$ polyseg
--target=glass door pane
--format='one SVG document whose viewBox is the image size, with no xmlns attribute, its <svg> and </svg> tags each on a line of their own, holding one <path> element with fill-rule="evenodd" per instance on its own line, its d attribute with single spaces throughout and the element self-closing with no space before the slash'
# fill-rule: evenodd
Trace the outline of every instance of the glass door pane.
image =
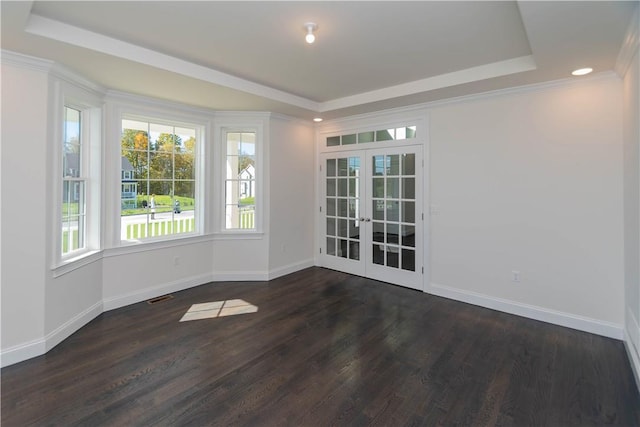
<svg viewBox="0 0 640 427">
<path fill-rule="evenodd" d="M 351 261 L 360 262 L 362 256 L 361 252 L 362 242 L 361 200 L 363 195 L 361 172 L 361 166 L 362 158 L 360 154 L 342 153 L 324 157 L 322 167 L 323 171 L 324 197 L 322 209 L 323 215 L 323 225 L 322 229 L 324 249 L 323 254 L 330 258 L 325 263 L 329 268 L 346 268 L 349 272 Z M 353 273 L 362 274 L 363 269 Z"/>
<path fill-rule="evenodd" d="M 372 156 L 372 181 L 373 195 L 371 203 L 372 209 L 372 259 L 374 264 L 411 271 L 415 271 L 415 248 L 409 245 L 415 243 L 415 220 L 416 216 L 415 195 L 415 153 L 406 154 L 383 154 Z"/>
<path fill-rule="evenodd" d="M 367 150 L 367 170 L 370 175 L 367 180 L 370 186 L 367 192 L 367 219 L 371 220 L 366 242 L 367 250 L 367 276 L 381 280 L 415 288 L 422 289 L 422 265 L 421 236 L 422 224 L 421 175 L 422 169 L 420 147 L 398 147 L 378 150 Z"/>
</svg>

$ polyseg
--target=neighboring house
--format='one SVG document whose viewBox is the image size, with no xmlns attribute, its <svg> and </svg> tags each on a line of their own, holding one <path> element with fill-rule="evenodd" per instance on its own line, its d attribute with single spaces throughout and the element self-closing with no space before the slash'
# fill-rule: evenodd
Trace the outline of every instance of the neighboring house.
<svg viewBox="0 0 640 427">
<path fill-rule="evenodd" d="M 127 158 L 123 156 L 121 163 L 121 199 L 122 209 L 131 209 L 136 208 L 137 182 L 134 178 L 134 170 L 131 164 Z"/>
<path fill-rule="evenodd" d="M 239 173 L 239 193 L 240 199 L 251 197 L 255 197 L 255 168 L 251 163 Z"/>
<path fill-rule="evenodd" d="M 71 152 L 64 153 L 63 166 L 63 173 L 65 177 L 78 177 L 80 173 L 79 166 L 79 153 Z M 80 195 L 80 183 L 71 181 L 67 185 L 63 186 L 63 200 L 68 203 L 75 203 L 79 201 Z"/>
</svg>

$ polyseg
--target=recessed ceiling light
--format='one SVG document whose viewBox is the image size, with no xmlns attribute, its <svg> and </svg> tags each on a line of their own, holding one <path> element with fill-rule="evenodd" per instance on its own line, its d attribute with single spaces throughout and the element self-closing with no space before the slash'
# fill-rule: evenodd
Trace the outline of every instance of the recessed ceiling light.
<svg viewBox="0 0 640 427">
<path fill-rule="evenodd" d="M 575 76 L 581 76 L 586 75 L 592 72 L 594 70 L 591 68 L 580 68 L 582 69 L 577 69 L 572 72 L 571 74 Z"/>
<path fill-rule="evenodd" d="M 313 121 L 319 123 L 317 122 L 322 122 L 323 120 L 322 118 L 318 117 L 317 117 L 313 119 Z"/>
</svg>

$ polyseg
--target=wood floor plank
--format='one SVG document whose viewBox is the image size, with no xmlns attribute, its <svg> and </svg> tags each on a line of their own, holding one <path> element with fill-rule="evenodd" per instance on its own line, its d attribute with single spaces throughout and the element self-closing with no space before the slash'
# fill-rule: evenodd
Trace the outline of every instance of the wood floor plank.
<svg viewBox="0 0 640 427">
<path fill-rule="evenodd" d="M 173 294 L 173 298 L 153 305 L 141 303 L 104 313 L 45 355 L 2 369 L 1 416 L 2 427 L 51 425 L 122 426 L 240 425 L 249 426 L 417 426 L 421 425 L 524 426 L 640 425 L 640 399 L 623 345 L 619 341 L 514 316 L 323 268 L 311 268 L 268 282 L 228 282 L 208 284 Z M 257 313 L 185 322 L 178 322 L 192 304 L 240 298 L 258 307 Z"/>
</svg>

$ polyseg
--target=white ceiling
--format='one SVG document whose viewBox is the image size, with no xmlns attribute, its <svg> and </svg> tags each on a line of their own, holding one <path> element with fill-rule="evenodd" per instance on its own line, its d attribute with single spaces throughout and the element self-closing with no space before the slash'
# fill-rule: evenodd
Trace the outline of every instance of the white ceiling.
<svg viewBox="0 0 640 427">
<path fill-rule="evenodd" d="M 1 1 L 3 49 L 53 60 L 108 88 L 216 109 L 233 110 L 273 111 L 308 119 L 317 116 L 331 118 L 564 78 L 575 68 L 590 66 L 597 72 L 613 70 L 632 12 L 639 2 L 437 2 L 433 1 L 321 2 L 115 1 L 53 1 L 19 2 Z M 317 42 L 310 46 L 304 42 L 304 22 L 317 22 Z"/>
</svg>

